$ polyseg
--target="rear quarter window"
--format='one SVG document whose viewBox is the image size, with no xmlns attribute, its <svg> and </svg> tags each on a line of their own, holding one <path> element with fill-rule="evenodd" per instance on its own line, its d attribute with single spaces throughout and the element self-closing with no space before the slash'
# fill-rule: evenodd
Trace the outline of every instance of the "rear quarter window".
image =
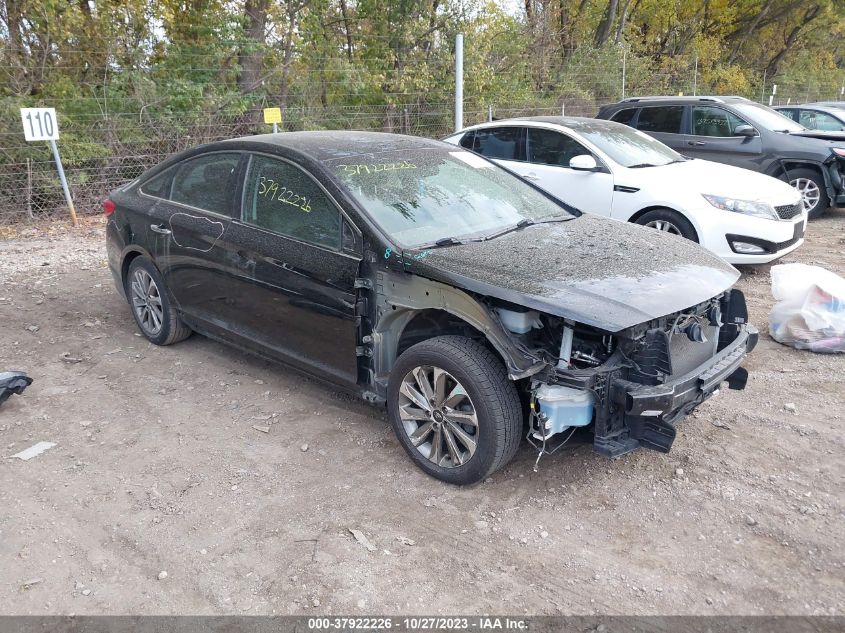
<svg viewBox="0 0 845 633">
<path fill-rule="evenodd" d="M 683 106 L 652 106 L 650 107 L 643 107 L 640 112 L 636 128 L 644 132 L 651 132 L 679 134 L 681 131 L 681 125 L 683 114 Z"/>
</svg>

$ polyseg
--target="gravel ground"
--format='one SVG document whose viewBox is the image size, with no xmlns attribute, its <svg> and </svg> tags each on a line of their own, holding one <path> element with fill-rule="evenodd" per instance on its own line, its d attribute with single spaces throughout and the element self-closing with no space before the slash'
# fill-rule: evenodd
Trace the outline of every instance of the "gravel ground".
<svg viewBox="0 0 845 633">
<path fill-rule="evenodd" d="M 300 375 L 197 336 L 170 348 L 156 348 L 141 338 L 106 268 L 102 223 L 91 219 L 72 232 L 57 224 L 6 232 L 0 244 L 0 370 L 25 369 L 36 382 L 0 407 L 0 611 L 4 614 L 316 614 L 320 613 L 701 614 L 843 614 L 843 599 L 843 407 L 845 403 L 845 356 L 824 356 L 782 347 L 766 336 L 770 278 L 766 268 L 745 270 L 740 284 L 763 336 L 747 365 L 752 374 L 745 392 L 724 391 L 682 423 L 673 451 L 668 455 L 642 450 L 611 462 L 579 444 L 541 461 L 538 474 L 531 471 L 535 456 L 525 445 L 510 465 L 479 486 L 458 489 L 430 479 L 412 466 L 393 436 L 382 411 L 346 397 Z M 810 226 L 808 242 L 785 261 L 816 263 L 845 275 L 845 211 L 835 211 Z M 56 446 L 27 462 L 7 457 L 41 440 Z"/>
</svg>

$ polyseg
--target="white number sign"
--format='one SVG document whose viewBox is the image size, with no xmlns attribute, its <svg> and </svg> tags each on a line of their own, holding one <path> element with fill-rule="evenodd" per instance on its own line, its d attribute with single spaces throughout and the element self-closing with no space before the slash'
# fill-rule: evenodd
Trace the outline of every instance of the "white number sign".
<svg viewBox="0 0 845 633">
<path fill-rule="evenodd" d="M 21 108 L 21 117 L 26 141 L 59 140 L 58 122 L 54 108 Z"/>
</svg>

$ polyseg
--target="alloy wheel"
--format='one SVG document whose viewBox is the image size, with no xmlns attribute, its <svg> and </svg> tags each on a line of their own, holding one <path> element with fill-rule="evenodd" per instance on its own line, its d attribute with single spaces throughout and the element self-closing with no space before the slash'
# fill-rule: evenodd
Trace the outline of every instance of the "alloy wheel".
<svg viewBox="0 0 845 633">
<path fill-rule="evenodd" d="M 478 445 L 479 429 L 477 414 L 471 399 L 459 381 L 443 369 L 433 366 L 417 366 L 405 375 L 400 387 L 398 400 L 399 415 L 404 429 L 412 445 L 431 462 L 441 467 L 452 468 L 464 465 L 472 458 Z"/>
<path fill-rule="evenodd" d="M 671 222 L 664 220 L 654 220 L 645 224 L 644 226 L 657 229 L 657 230 L 680 236 L 682 234 L 680 230 L 676 225 Z"/>
<path fill-rule="evenodd" d="M 131 284 L 132 302 L 133 309 L 139 324 L 146 334 L 154 337 L 161 331 L 163 323 L 163 309 L 161 296 L 156 283 L 148 272 L 140 268 L 134 272 Z"/>
<path fill-rule="evenodd" d="M 801 198 L 804 211 L 808 213 L 814 210 L 819 203 L 821 197 L 821 193 L 819 187 L 813 180 L 806 178 L 799 178 L 791 180 L 789 184 L 797 190 L 801 194 Z"/>
</svg>

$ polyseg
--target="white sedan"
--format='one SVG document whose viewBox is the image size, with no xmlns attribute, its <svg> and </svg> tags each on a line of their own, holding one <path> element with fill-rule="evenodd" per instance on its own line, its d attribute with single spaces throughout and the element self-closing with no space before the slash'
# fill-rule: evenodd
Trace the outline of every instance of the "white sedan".
<svg viewBox="0 0 845 633">
<path fill-rule="evenodd" d="M 468 128 L 443 140 L 482 154 L 525 178 L 564 202 L 586 212 L 632 222 L 676 234 L 697 242 L 733 264 L 755 264 L 772 262 L 803 244 L 807 218 L 796 190 L 780 180 L 748 170 L 703 160 L 686 158 L 648 135 L 622 124 L 604 120 L 569 117 L 533 117 L 497 121 Z"/>
</svg>

